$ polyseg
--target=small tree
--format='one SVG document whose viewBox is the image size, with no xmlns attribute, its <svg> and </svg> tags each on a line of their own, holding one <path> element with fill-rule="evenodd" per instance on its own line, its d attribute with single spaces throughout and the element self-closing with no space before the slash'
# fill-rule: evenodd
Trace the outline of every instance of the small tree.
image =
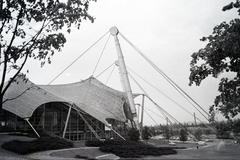
<svg viewBox="0 0 240 160">
<path fill-rule="evenodd" d="M 196 139 L 201 140 L 201 137 L 203 133 L 201 129 L 199 128 L 195 131 L 194 135 Z"/>
<path fill-rule="evenodd" d="M 145 140 L 149 140 L 151 136 L 149 128 L 148 128 L 146 125 L 142 131 L 142 139 Z"/>
<path fill-rule="evenodd" d="M 180 135 L 179 140 L 183 142 L 183 144 L 186 140 L 187 142 L 187 135 L 188 135 L 186 131 L 183 129 L 180 130 Z"/>
<path fill-rule="evenodd" d="M 173 132 L 173 136 L 179 136 L 179 130 L 178 129 L 174 129 Z"/>
<path fill-rule="evenodd" d="M 217 123 L 216 127 L 217 131 L 217 135 L 216 133 L 217 138 L 222 139 L 228 139 L 230 136 L 231 126 L 230 125 L 226 125 L 228 124 L 224 121 Z"/>
<path fill-rule="evenodd" d="M 137 141 L 135 142 L 139 141 L 140 137 L 139 129 L 138 131 L 136 128 L 132 128 L 130 129 L 129 130 L 128 135 L 130 140 L 133 141 Z"/>
<path fill-rule="evenodd" d="M 204 132 L 204 134 L 209 135 L 211 134 L 211 129 L 205 129 Z"/>
<path fill-rule="evenodd" d="M 170 132 L 167 126 L 164 133 L 165 138 L 168 140 L 170 139 Z"/>
</svg>

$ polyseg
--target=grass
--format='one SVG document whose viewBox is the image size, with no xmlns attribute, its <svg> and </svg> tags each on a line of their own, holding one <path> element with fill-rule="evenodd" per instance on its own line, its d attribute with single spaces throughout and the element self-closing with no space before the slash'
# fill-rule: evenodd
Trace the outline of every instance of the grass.
<svg viewBox="0 0 240 160">
<path fill-rule="evenodd" d="M 53 137 L 42 137 L 35 139 L 36 140 L 28 141 L 12 140 L 8 142 L 6 142 L 2 144 L 2 148 L 16 153 L 24 155 L 30 153 L 41 151 L 51 150 L 56 149 L 70 148 L 73 147 L 73 143 L 61 138 Z"/>
<path fill-rule="evenodd" d="M 119 140 L 112 140 L 100 141 L 96 140 L 94 141 L 86 141 L 86 146 L 90 146 L 99 147 L 99 150 L 106 153 L 112 153 L 122 158 L 140 158 L 144 156 L 156 156 L 172 154 L 176 154 L 177 152 L 171 148 L 169 147 L 155 147 L 151 145 L 148 145 L 142 142 L 127 141 Z"/>
</svg>

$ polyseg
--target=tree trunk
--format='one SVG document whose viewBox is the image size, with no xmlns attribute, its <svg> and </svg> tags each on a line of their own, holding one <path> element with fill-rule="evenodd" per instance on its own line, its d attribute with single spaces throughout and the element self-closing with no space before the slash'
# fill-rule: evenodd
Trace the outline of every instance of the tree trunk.
<svg viewBox="0 0 240 160">
<path fill-rule="evenodd" d="M 3 97 L 2 93 L 0 96 L 0 112 L 2 109 Z"/>
</svg>

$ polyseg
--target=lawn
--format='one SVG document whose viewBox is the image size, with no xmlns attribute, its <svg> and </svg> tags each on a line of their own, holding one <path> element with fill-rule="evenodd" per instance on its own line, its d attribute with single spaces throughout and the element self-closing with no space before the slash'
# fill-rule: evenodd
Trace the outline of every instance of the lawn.
<svg viewBox="0 0 240 160">
<path fill-rule="evenodd" d="M 183 142 L 176 140 L 172 141 L 177 145 L 171 147 L 173 148 L 180 149 L 195 148 L 197 147 L 197 144 L 195 142 L 191 141 L 187 141 L 183 143 Z M 170 146 L 168 141 L 163 139 L 152 139 L 148 140 L 148 143 L 153 144 L 156 146 Z"/>
<path fill-rule="evenodd" d="M 208 142 L 207 145 L 201 146 L 197 149 L 196 144 L 192 142 L 186 142 L 182 144 L 182 142 L 178 142 L 177 141 L 176 146 L 184 146 L 188 148 L 189 149 L 179 149 L 177 150 L 178 154 L 174 155 L 164 155 L 157 158 L 158 159 L 216 159 L 229 160 L 236 159 L 236 160 L 240 159 L 240 154 L 239 149 L 240 151 L 240 145 L 234 143 L 234 140 L 219 140 L 215 139 L 214 142 Z M 157 145 L 164 144 L 164 142 L 160 140 L 158 140 L 150 139 L 151 142 L 156 144 Z M 156 158 L 151 156 L 147 156 L 143 158 L 146 159 L 154 159 Z"/>
</svg>

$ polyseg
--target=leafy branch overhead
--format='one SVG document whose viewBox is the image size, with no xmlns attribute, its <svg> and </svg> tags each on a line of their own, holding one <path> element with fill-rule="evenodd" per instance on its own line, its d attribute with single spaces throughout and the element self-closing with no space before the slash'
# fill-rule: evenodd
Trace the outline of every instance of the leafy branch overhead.
<svg viewBox="0 0 240 160">
<path fill-rule="evenodd" d="M 0 16 L 2 22 L 1 31 L 1 45 L 6 49 L 2 50 L 9 53 L 6 59 L 10 61 L 12 60 L 16 61 L 17 59 L 22 57 L 27 51 L 30 51 L 29 56 L 41 59 L 45 59 L 50 50 L 52 56 L 55 49 L 60 50 L 63 46 L 66 41 L 64 34 L 57 32 L 65 27 L 70 34 L 72 24 L 79 29 L 82 19 L 89 19 L 92 23 L 95 19 L 87 13 L 89 2 L 82 3 L 81 1 L 75 0 L 70 0 L 66 3 L 61 3 L 56 0 L 50 0 L 46 1 L 38 0 L 29 0 L 25 1 L 21 0 L 17 1 L 9 0 L 3 2 L 4 7 L 1 12 Z M 13 44 L 13 41 L 21 41 L 20 44 Z M 38 53 L 32 52 L 34 49 L 38 49 Z M 12 37 L 9 37 L 9 34 L 12 34 Z"/>
<path fill-rule="evenodd" d="M 226 118 L 235 117 L 240 111 L 240 48 L 240 19 L 237 18 L 232 20 L 228 23 L 223 21 L 221 24 L 214 27 L 212 34 L 207 37 L 202 37 L 201 41 L 207 42 L 206 46 L 198 51 L 192 54 L 192 59 L 190 63 L 190 74 L 189 79 L 190 81 L 189 86 L 195 83 L 198 87 L 206 77 L 211 76 L 216 78 L 222 73 L 227 72 L 231 72 L 236 76 L 232 79 L 228 79 L 227 77 L 221 79 L 218 90 L 221 94 L 215 98 L 214 105 L 210 107 L 210 113 L 213 114 L 215 109 L 220 111 Z M 224 6 L 222 10 L 225 11 L 229 10 L 233 8 L 237 8 L 240 16 L 240 1 L 236 0 L 235 4 L 232 2 L 228 5 Z"/>
<path fill-rule="evenodd" d="M 6 80 L 6 76 L 11 70 L 11 72 L 15 71 L 14 76 L 10 79 L 14 80 L 16 77 L 22 70 L 27 61 L 27 59 L 32 58 L 40 61 L 42 67 L 46 62 L 51 63 L 51 56 L 53 56 L 56 51 L 61 51 L 67 41 L 64 35 L 65 32 L 71 33 L 72 27 L 79 29 L 83 20 L 89 20 L 93 23 L 95 18 L 88 14 L 88 11 L 91 0 L 43 0 L 0 0 L 0 55 L 1 77 L 1 84 L 0 88 L 1 92 L 1 100 L 11 82 L 5 87 L 2 86 Z"/>
</svg>

